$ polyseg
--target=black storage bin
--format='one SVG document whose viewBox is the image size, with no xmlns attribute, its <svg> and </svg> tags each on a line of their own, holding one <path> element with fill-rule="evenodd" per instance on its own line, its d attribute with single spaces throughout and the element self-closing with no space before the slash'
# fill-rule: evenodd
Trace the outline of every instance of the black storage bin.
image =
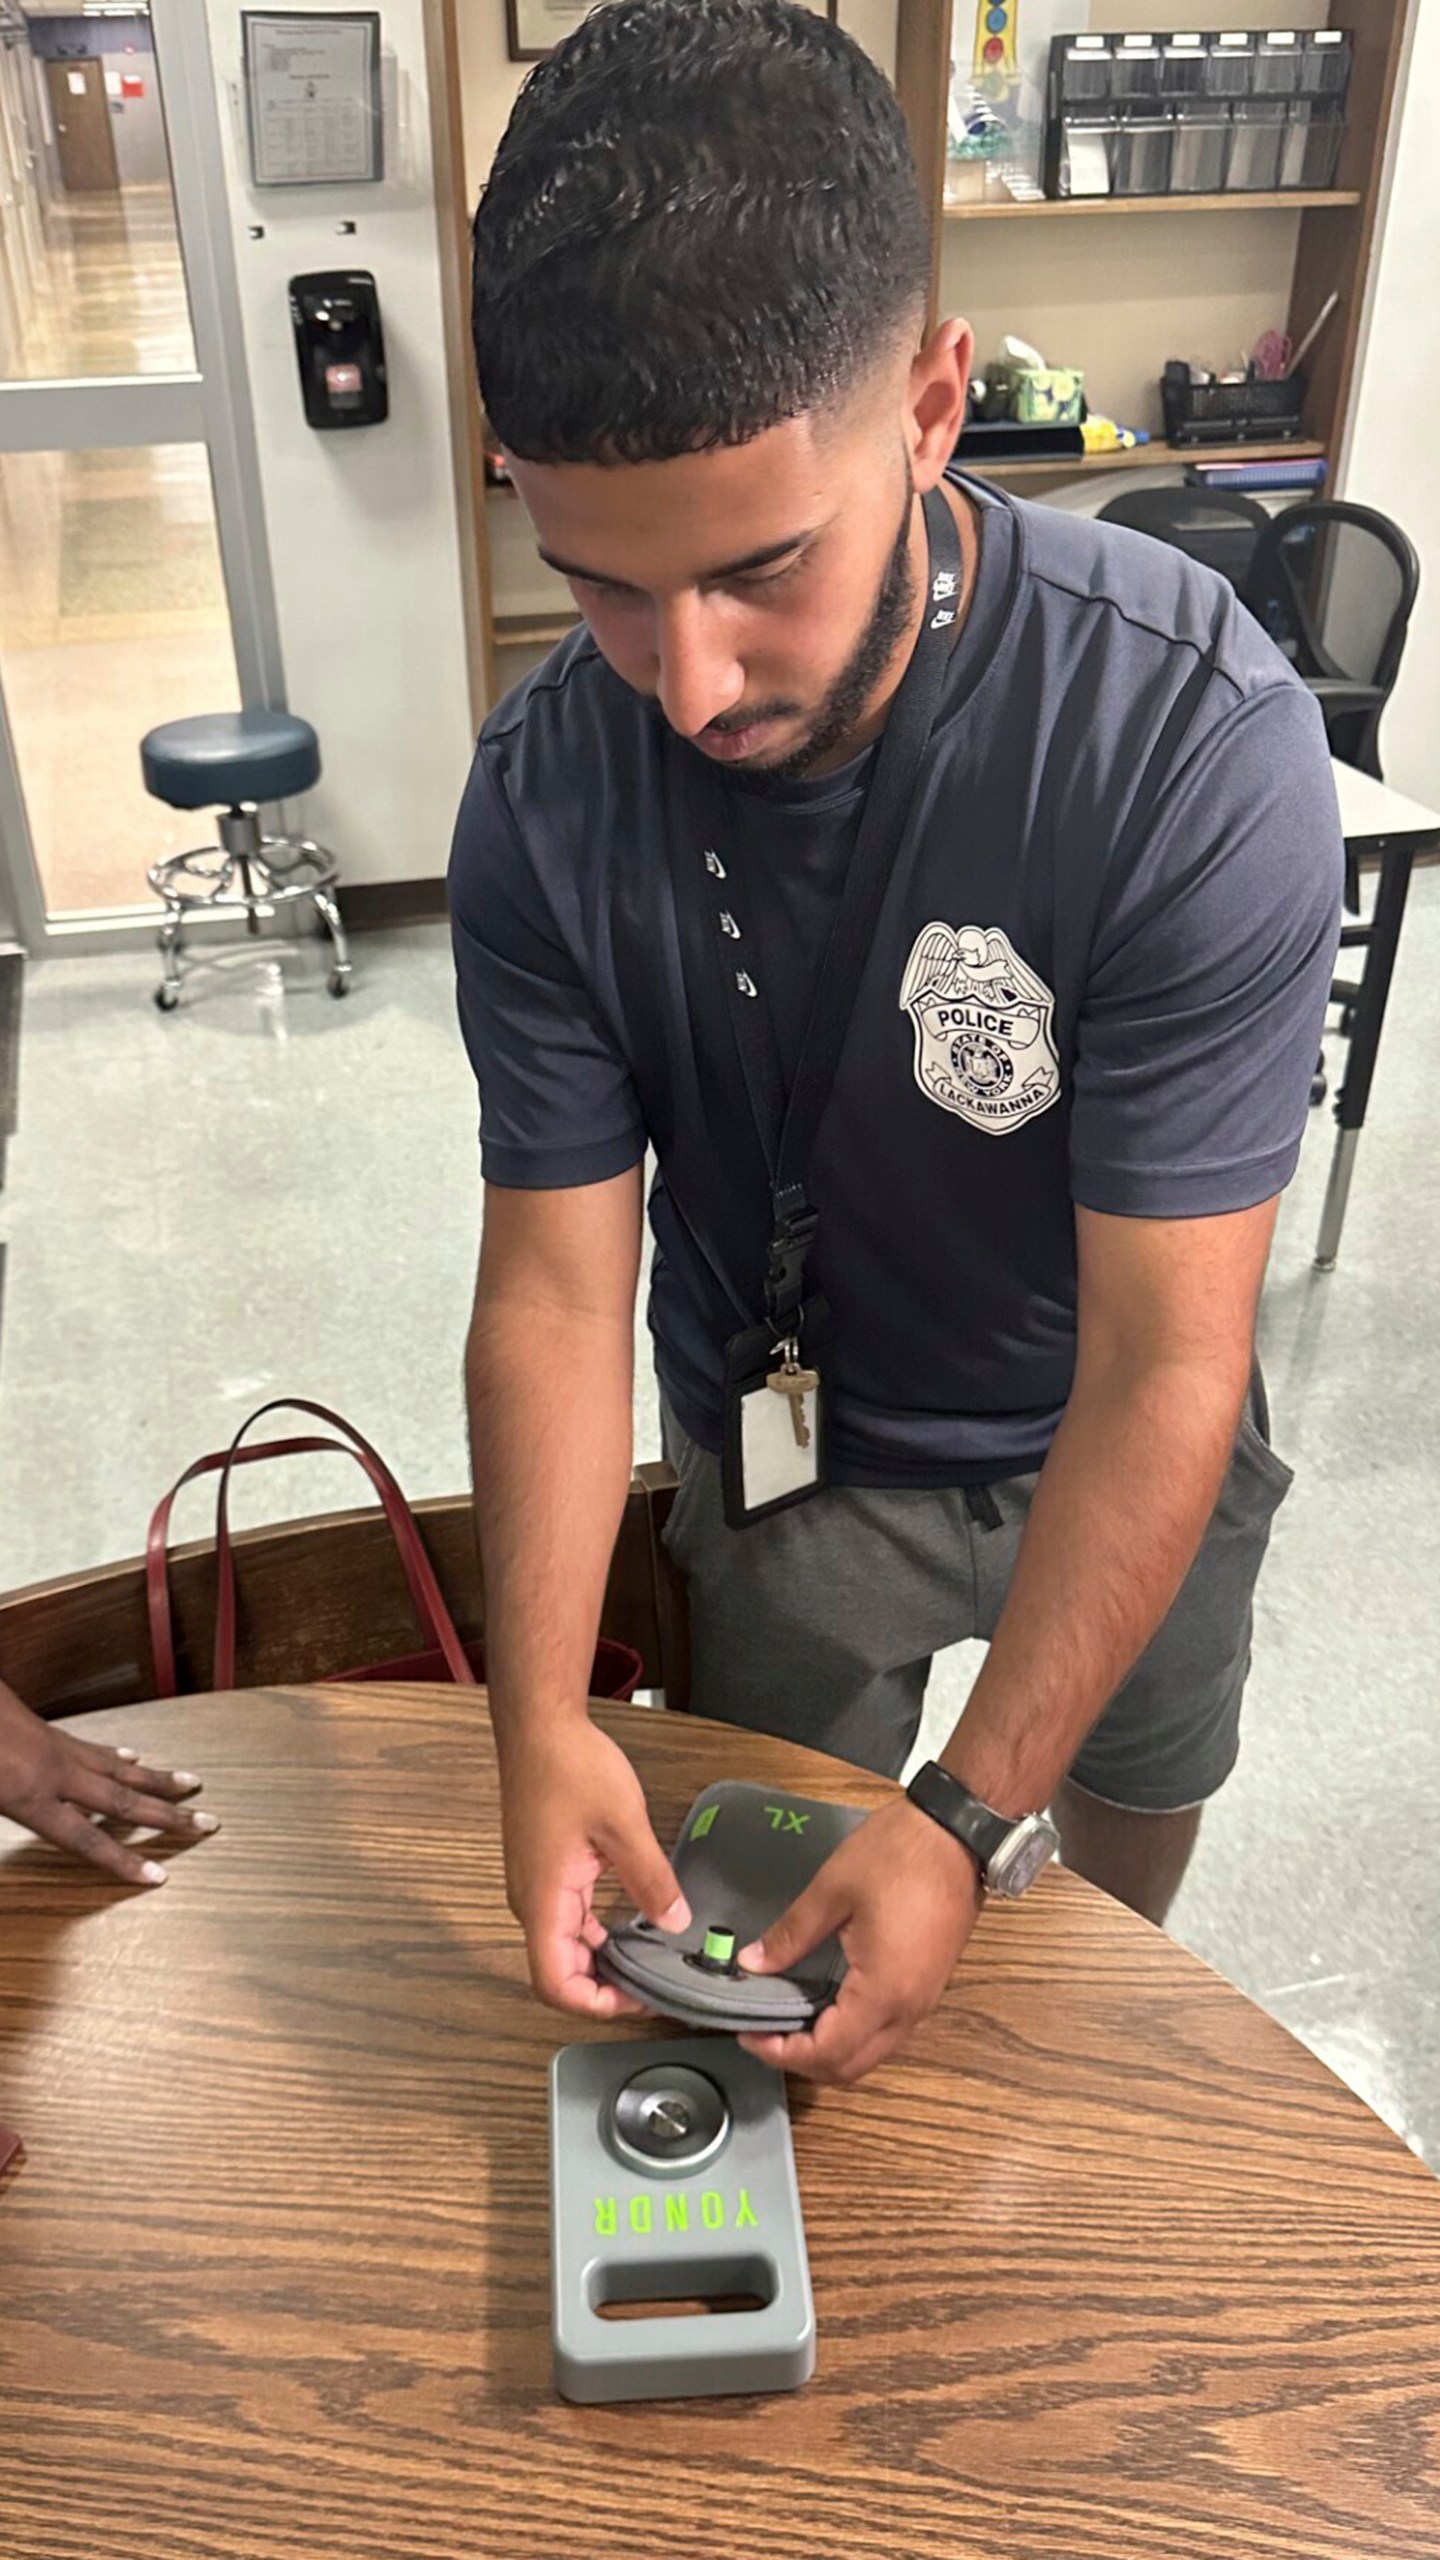
<svg viewBox="0 0 1440 2560">
<path fill-rule="evenodd" d="M 1230 98 L 1248 98 L 1252 91 L 1255 39 L 1249 34 L 1232 37 L 1227 34 L 1212 36 L 1207 55 L 1207 90 L 1209 95 Z"/>
<path fill-rule="evenodd" d="M 1110 193 L 1110 167 L 1113 160 L 1112 39 L 1080 36 L 1052 39 L 1047 73 L 1046 118 L 1041 174 L 1044 195 L 1053 200 L 1076 195 L 1091 197 Z M 1072 187 L 1068 135 L 1073 126 L 1090 139 L 1085 150 L 1085 183 Z M 1096 184 L 1102 155 L 1106 164 L 1105 185 Z"/>
<path fill-rule="evenodd" d="M 1289 113 L 1284 99 L 1238 99 L 1233 106 L 1231 146 L 1227 174 L 1227 192 L 1272 192 L 1278 189 L 1282 153 Z"/>
<path fill-rule="evenodd" d="M 1170 173 L 1170 193 L 1179 195 L 1222 193 L 1225 188 L 1232 126 L 1226 102 L 1201 99 L 1177 107 Z"/>
<path fill-rule="evenodd" d="M 1198 34 L 1173 36 L 1162 41 L 1160 60 L 1159 93 L 1166 101 L 1175 102 L 1204 98 L 1206 90 L 1206 39 Z"/>
<path fill-rule="evenodd" d="M 1300 89 L 1304 57 L 1303 39 L 1293 31 L 1274 31 L 1260 35 L 1257 41 L 1252 74 L 1252 96 L 1293 96 Z"/>
<path fill-rule="evenodd" d="M 1298 97 L 1290 103 L 1285 139 L 1282 150 L 1279 182 L 1281 189 L 1327 190 L 1333 185 L 1344 128 L 1343 117 L 1337 106 L 1325 101 Z"/>
<path fill-rule="evenodd" d="M 1160 75 L 1160 53 L 1155 43 L 1147 38 L 1142 44 L 1121 39 L 1114 44 L 1111 63 L 1111 95 L 1118 100 L 1153 100 L 1159 95 Z"/>
<path fill-rule="evenodd" d="M 1202 386 L 1190 383 L 1182 366 L 1172 378 L 1169 372 L 1162 378 L 1161 389 L 1167 441 L 1175 446 L 1224 445 L 1295 440 L 1303 435 L 1304 377 L 1298 375 L 1283 381 L 1260 381 Z"/>
<path fill-rule="evenodd" d="M 1351 56 L 1351 37 L 1346 30 L 1314 30 L 1306 36 L 1301 78 L 1302 92 L 1313 97 L 1323 97 L 1343 103 L 1348 85 Z"/>
<path fill-rule="evenodd" d="M 1067 105 L 1107 102 L 1111 94 L 1111 49 L 1109 39 L 1081 37 L 1070 40 L 1061 49 L 1058 97 Z"/>
<path fill-rule="evenodd" d="M 1225 30 L 1137 36 L 1056 36 L 1050 44 L 1041 179 L 1046 198 L 1271 193 L 1286 189 L 1324 192 L 1334 185 L 1352 46 L 1347 30 Z"/>
<path fill-rule="evenodd" d="M 1115 136 L 1112 185 L 1115 196 L 1149 196 L 1163 194 L 1169 191 L 1174 124 L 1163 110 L 1152 109 L 1121 115 Z"/>
<path fill-rule="evenodd" d="M 1100 199 L 1112 194 L 1119 119 L 1103 111 L 1066 117 L 1060 132 L 1060 158 L 1048 192 L 1063 199 Z"/>
<path fill-rule="evenodd" d="M 1080 426 L 1034 425 L 1007 420 L 965 424 L 954 448 L 955 460 L 973 462 L 977 468 L 1007 460 L 1083 459 L 1084 439 Z"/>
</svg>

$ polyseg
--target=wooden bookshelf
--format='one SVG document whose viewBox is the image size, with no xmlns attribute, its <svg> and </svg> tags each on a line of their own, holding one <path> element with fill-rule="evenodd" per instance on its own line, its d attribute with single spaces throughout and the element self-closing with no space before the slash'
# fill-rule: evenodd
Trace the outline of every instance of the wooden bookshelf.
<svg viewBox="0 0 1440 2560">
<path fill-rule="evenodd" d="M 1067 219 L 1104 216 L 1186 215 L 1286 211 L 1357 206 L 1363 201 L 1358 190 L 1288 190 L 1271 192 L 1102 197 L 1010 202 L 943 203 L 942 211 L 945 221 Z"/>
<path fill-rule="evenodd" d="M 994 235 L 995 253 L 1004 242 L 1006 293 L 1015 277 L 1015 319 L 1006 324 L 1024 333 L 1024 278 L 1071 273 L 1071 261 L 1093 250 L 1111 303 L 1124 304 L 1137 252 L 1160 236 L 1146 225 L 1166 216 L 1292 215 L 1296 246 L 1286 290 L 1287 232 L 1277 226 L 1276 321 L 1298 342 L 1333 288 L 1342 301 L 1306 362 L 1307 389 L 1304 442 L 1175 449 L 1163 440 L 1111 454 L 965 465 L 984 477 L 1034 486 L 1105 472 L 1181 467 L 1193 461 L 1341 458 L 1395 92 L 1412 0 L 1329 0 L 1328 23 L 1352 35 L 1352 63 L 1345 138 L 1335 186 L 1325 191 L 1081 199 L 1027 203 L 944 203 L 952 0 L 897 0 L 895 83 L 907 116 L 932 228 L 932 308 L 938 311 L 941 250 L 956 223 L 1060 225 L 1060 229 Z M 511 678 L 496 655 L 543 650 L 573 628 L 576 617 L 559 611 L 495 612 L 485 502 L 491 493 L 514 500 L 516 492 L 484 488 L 475 420 L 464 420 L 478 571 L 472 608 L 480 623 L 476 685 L 489 703 Z M 450 197 L 452 257 L 463 275 L 469 208 L 460 187 L 458 142 L 453 139 L 441 192 Z M 1110 397 L 1104 361 L 1087 363 L 1083 308 L 1076 307 L 1076 339 L 1062 357 L 1085 367 L 1091 406 L 1104 410 Z M 445 61 L 453 67 L 457 0 L 423 0 L 444 27 Z M 1115 235 L 1067 228 L 1107 220 L 1142 225 L 1119 236 L 1131 245 L 1109 259 Z M 1238 275 L 1242 233 L 1202 227 L 1194 243 L 1235 244 Z M 467 368 L 458 291 L 453 326 L 456 367 Z M 966 234 L 966 255 L 988 264 L 984 233 Z M 1156 335 L 1154 378 L 1177 349 Z M 1236 0 L 1220 17 L 1243 23 L 1253 12 Z M 1229 308 L 1228 248 L 1222 301 Z M 1177 324 L 1185 309 L 1177 281 Z"/>
<path fill-rule="evenodd" d="M 1191 463 L 1204 464 L 1316 459 L 1325 449 L 1312 440 L 1247 444 L 1176 446 L 1156 439 L 1149 444 L 1108 453 L 985 462 L 977 457 L 957 456 L 961 468 L 981 478 L 999 480 L 1045 477 L 1054 479 L 1125 468 L 1182 467 Z"/>
<path fill-rule="evenodd" d="M 549 616 L 526 614 L 509 615 L 501 613 L 493 616 L 494 645 L 498 648 L 547 648 L 558 642 L 577 626 L 580 616 L 574 613 Z"/>
<path fill-rule="evenodd" d="M 1413 0 L 1329 0 L 1326 23 L 1351 35 L 1352 58 L 1344 140 L 1334 188 L 1323 191 L 1289 190 L 1253 194 L 1111 197 L 1025 203 L 945 203 L 946 121 L 952 38 L 952 0 L 898 0 L 896 86 L 908 120 L 923 192 L 932 210 L 932 311 L 938 314 L 942 245 L 957 222 L 1050 224 L 1197 214 L 1292 213 L 1297 243 L 1287 282 L 1280 269 L 1275 320 L 1298 343 L 1333 289 L 1341 302 L 1306 361 L 1306 442 L 1285 446 L 1285 455 L 1341 457 L 1398 74 Z M 1034 274 L 1036 303 L 1054 311 L 1055 293 L 1047 288 L 1059 235 L 1040 229 L 1031 259 L 1006 258 L 1006 286 L 1015 293 L 1014 331 L 1026 335 L 1024 273 Z M 1077 309 L 1075 341 L 1046 353 L 1085 370 L 1091 407 L 1103 411 L 1117 394 L 1087 356 L 1083 309 Z M 1075 470 L 1159 467 L 1202 457 L 1156 442 L 1128 453 L 1077 461 Z M 1059 464 L 991 465 L 995 478 L 1060 476 Z M 1112 309 L 1128 297 L 1123 252 L 1114 262 Z M 1244 24 L 1256 14 L 1241 4 L 1219 14 L 1221 22 Z M 1167 358 L 1184 349 L 1157 343 L 1153 352 L 1156 383 Z M 1096 5 L 1091 19 L 1103 28 L 1104 8 Z M 1272 449 L 1256 446 L 1248 454 L 1258 460 Z M 1206 448 L 1206 458 L 1221 458 L 1222 448 Z M 1245 309 L 1237 283 L 1237 313 Z"/>
<path fill-rule="evenodd" d="M 1323 456 L 1324 446 L 1310 439 L 1224 445 L 1177 446 L 1154 438 L 1148 445 L 1097 454 L 1066 455 L 987 462 L 972 456 L 959 457 L 963 469 L 988 479 L 1039 477 L 1057 478 L 1097 471 L 1164 466 L 1181 467 L 1189 463 L 1254 462 L 1312 459 Z M 538 646 L 551 644 L 572 628 L 577 618 L 496 615 L 493 620 L 496 646 Z M 486 496 L 514 499 L 519 495 L 509 483 L 487 485 Z"/>
</svg>

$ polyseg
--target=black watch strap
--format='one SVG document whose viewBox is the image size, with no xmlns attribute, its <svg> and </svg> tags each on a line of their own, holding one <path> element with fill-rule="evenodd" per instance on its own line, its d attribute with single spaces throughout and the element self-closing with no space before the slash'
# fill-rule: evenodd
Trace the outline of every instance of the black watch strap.
<svg viewBox="0 0 1440 2560">
<path fill-rule="evenodd" d="M 938 1763 L 932 1760 L 923 1765 L 906 1789 L 907 1796 L 973 1853 L 984 1881 L 989 1863 L 1017 1826 L 1015 1819 L 997 1813 L 978 1799 Z"/>
</svg>

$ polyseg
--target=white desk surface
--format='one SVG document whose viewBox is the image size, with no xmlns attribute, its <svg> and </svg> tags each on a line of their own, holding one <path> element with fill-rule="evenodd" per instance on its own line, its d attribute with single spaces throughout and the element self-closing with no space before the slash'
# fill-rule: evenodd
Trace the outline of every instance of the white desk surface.
<svg viewBox="0 0 1440 2560">
<path fill-rule="evenodd" d="M 1355 847 L 1400 836 L 1440 838 L 1440 815 L 1355 768 L 1331 758 L 1345 840 Z"/>
</svg>

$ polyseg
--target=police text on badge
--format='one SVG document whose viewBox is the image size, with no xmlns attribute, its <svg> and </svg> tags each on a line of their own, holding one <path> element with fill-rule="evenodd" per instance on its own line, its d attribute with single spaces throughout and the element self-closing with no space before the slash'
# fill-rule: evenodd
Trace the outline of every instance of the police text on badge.
<svg viewBox="0 0 1440 2560">
<path fill-rule="evenodd" d="M 918 934 L 904 973 L 899 1002 L 915 1021 L 915 1075 L 921 1090 L 935 1103 L 989 1134 L 1002 1135 L 1046 1110 L 1060 1095 L 1060 1072 L 1053 1032 L 1054 994 L 1017 954 L 1002 929 L 931 922 Z"/>
</svg>

